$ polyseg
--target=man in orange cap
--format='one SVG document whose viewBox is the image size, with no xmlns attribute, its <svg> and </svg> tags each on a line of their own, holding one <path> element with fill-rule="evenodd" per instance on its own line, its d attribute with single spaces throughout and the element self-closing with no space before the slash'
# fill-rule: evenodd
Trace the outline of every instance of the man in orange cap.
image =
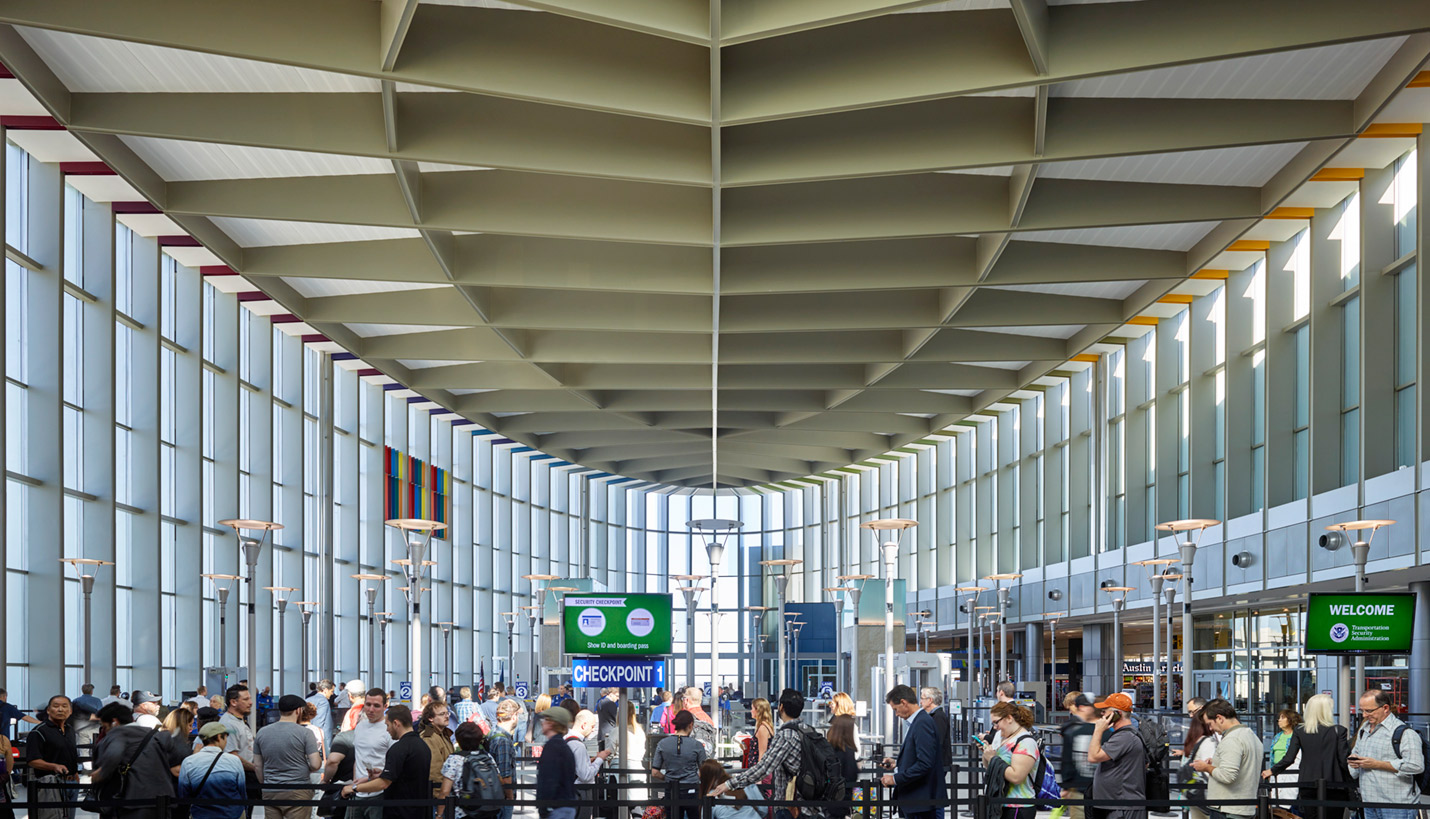
<svg viewBox="0 0 1430 819">
<path fill-rule="evenodd" d="M 1131 722 L 1132 702 L 1128 695 L 1118 692 L 1110 695 L 1103 701 L 1094 703 L 1094 707 L 1103 711 L 1096 721 L 1087 756 L 1088 761 L 1097 765 L 1091 792 L 1093 805 L 1103 800 L 1142 800 L 1146 798 L 1147 751 Z M 1108 819 L 1146 819 L 1147 809 L 1113 806 L 1096 812 Z"/>
</svg>

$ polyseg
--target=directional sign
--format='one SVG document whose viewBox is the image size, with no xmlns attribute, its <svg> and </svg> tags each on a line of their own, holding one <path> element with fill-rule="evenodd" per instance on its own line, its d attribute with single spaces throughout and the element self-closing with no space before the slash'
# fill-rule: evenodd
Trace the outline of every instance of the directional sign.
<svg viewBox="0 0 1430 819">
<path fill-rule="evenodd" d="M 413 687 L 411 681 L 401 681 L 398 686 L 398 701 L 405 702 L 411 703 L 413 700 Z"/>
<path fill-rule="evenodd" d="M 818 698 L 823 699 L 831 699 L 834 695 L 834 690 L 833 683 L 829 681 L 823 681 L 819 688 Z"/>
<path fill-rule="evenodd" d="M 703 685 L 703 693 L 708 697 L 711 693 L 711 683 L 707 681 Z"/>
<path fill-rule="evenodd" d="M 527 682 L 523 681 L 517 681 L 515 684 L 515 694 L 518 699 L 526 699 L 529 694 L 529 687 Z"/>
<path fill-rule="evenodd" d="M 573 658 L 572 663 L 572 683 L 574 687 L 594 688 L 605 687 L 628 687 L 647 688 L 664 687 L 664 661 L 659 659 L 635 660 L 592 658 Z"/>
</svg>

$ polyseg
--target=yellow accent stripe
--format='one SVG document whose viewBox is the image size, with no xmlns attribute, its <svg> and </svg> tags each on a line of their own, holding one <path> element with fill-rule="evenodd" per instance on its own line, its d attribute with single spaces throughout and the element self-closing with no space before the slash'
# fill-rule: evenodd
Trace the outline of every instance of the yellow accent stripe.
<svg viewBox="0 0 1430 819">
<path fill-rule="evenodd" d="M 1269 240 L 1239 240 L 1228 246 L 1227 250 L 1237 252 L 1260 252 L 1269 250 L 1270 244 Z"/>
<path fill-rule="evenodd" d="M 1322 169 L 1312 176 L 1310 181 L 1358 181 L 1364 177 L 1366 171 L 1362 168 L 1329 168 Z"/>
<path fill-rule="evenodd" d="M 1069 359 L 1070 362 L 1095 363 L 1101 358 L 1096 354 L 1090 354 L 1086 353 L 1076 355 Z"/>
<path fill-rule="evenodd" d="M 1191 279 L 1212 280 L 1224 280 L 1229 278 L 1229 270 L 1221 269 L 1202 269 L 1193 273 L 1190 277 Z"/>
<path fill-rule="evenodd" d="M 1160 320 L 1156 317 L 1152 316 L 1137 316 L 1130 319 L 1127 323 L 1131 325 L 1150 326 L 1156 326 Z"/>
<path fill-rule="evenodd" d="M 1314 214 L 1314 208 L 1308 207 L 1278 207 L 1264 218 L 1272 220 L 1306 220 L 1312 218 Z"/>
<path fill-rule="evenodd" d="M 1423 130 L 1423 125 L 1419 123 L 1373 123 L 1359 136 L 1363 138 L 1402 138 L 1419 136 Z"/>
<path fill-rule="evenodd" d="M 1430 87 L 1430 71 L 1421 71 L 1407 84 L 1406 88 L 1423 88 Z"/>
<path fill-rule="evenodd" d="M 1159 299 L 1157 303 L 1168 304 L 1188 305 L 1193 302 L 1194 296 L 1186 294 L 1169 294 Z"/>
</svg>

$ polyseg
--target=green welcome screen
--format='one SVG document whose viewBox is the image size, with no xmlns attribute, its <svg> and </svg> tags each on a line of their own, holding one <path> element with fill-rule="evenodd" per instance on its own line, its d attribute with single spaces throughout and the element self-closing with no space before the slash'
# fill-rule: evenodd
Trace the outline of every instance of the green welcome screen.
<svg viewBox="0 0 1430 819">
<path fill-rule="evenodd" d="M 672 597 L 668 594 L 625 594 L 569 593 L 565 596 L 563 627 L 565 653 L 579 655 L 655 656 L 669 654 L 672 648 Z"/>
<path fill-rule="evenodd" d="M 1414 628 L 1415 598 L 1414 594 L 1378 594 L 1370 593 L 1320 594 L 1309 594 L 1306 624 L 1306 651 L 1312 653 L 1406 653 L 1410 651 Z"/>
</svg>

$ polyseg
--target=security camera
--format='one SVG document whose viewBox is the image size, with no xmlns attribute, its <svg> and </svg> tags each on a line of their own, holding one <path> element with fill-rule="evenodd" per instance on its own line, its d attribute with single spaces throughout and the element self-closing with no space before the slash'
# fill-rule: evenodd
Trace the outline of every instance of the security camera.
<svg viewBox="0 0 1430 819">
<path fill-rule="evenodd" d="M 1055 602 L 1061 600 L 1063 596 L 1063 592 L 1058 589 L 1054 589 L 1047 592 L 1048 599 Z"/>
<path fill-rule="evenodd" d="M 1232 562 L 1234 566 L 1244 569 L 1251 566 L 1255 560 L 1251 552 L 1243 551 L 1232 555 Z"/>
<path fill-rule="evenodd" d="M 1339 531 L 1329 531 L 1319 536 L 1318 542 L 1319 546 L 1328 551 L 1336 551 L 1346 544 L 1346 540 L 1343 532 Z"/>
</svg>

